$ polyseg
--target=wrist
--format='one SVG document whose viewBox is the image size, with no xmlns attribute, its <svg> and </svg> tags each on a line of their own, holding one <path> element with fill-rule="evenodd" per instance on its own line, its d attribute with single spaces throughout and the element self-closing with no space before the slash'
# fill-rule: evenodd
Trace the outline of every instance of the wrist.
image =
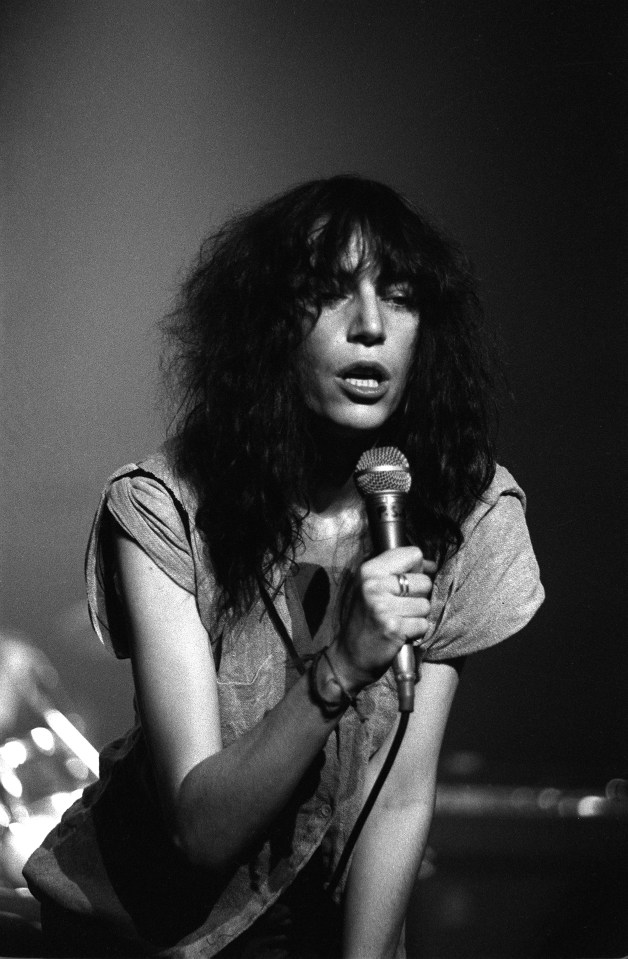
<svg viewBox="0 0 628 959">
<path fill-rule="evenodd" d="M 309 689 L 310 697 L 326 718 L 334 718 L 340 715 L 350 706 L 356 707 L 355 695 L 359 692 L 359 688 L 354 690 L 344 679 L 330 653 L 330 647 L 324 647 L 313 657 L 309 671 Z"/>
<path fill-rule="evenodd" d="M 337 676 L 351 696 L 355 697 L 365 688 L 377 681 L 378 677 L 369 672 L 356 663 L 342 641 L 337 637 L 328 648 L 328 653 L 332 661 Z"/>
</svg>

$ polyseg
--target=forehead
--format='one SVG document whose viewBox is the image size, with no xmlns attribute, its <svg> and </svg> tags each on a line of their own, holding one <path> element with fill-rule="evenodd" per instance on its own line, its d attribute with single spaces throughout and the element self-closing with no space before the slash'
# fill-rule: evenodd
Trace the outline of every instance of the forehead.
<svg viewBox="0 0 628 959">
<path fill-rule="evenodd" d="M 351 236 L 346 246 L 339 256 L 337 263 L 337 272 L 355 281 L 365 278 L 369 280 L 387 285 L 399 283 L 414 285 L 409 271 L 401 264 L 397 263 L 383 251 L 375 241 L 359 231 L 355 231 Z"/>
<path fill-rule="evenodd" d="M 308 232 L 306 261 L 301 261 L 306 273 L 300 272 L 306 286 L 313 292 L 317 287 L 357 280 L 364 275 L 383 284 L 406 283 L 415 288 L 420 273 L 419 258 L 415 250 L 398 223 L 396 232 L 384 229 L 385 224 L 371 223 L 367 217 L 348 216 L 337 218 L 319 218 Z"/>
<path fill-rule="evenodd" d="M 366 239 L 362 231 L 354 230 L 345 248 L 340 257 L 340 264 L 344 270 L 350 273 L 358 272 L 369 274 L 380 270 L 373 261 L 373 257 Z"/>
<path fill-rule="evenodd" d="M 316 272 L 322 274 L 379 274 L 381 267 L 375 241 L 359 227 L 353 227 L 346 237 L 330 237 L 326 231 L 327 223 L 319 223 L 311 233 L 310 240 L 312 246 L 311 263 Z"/>
</svg>

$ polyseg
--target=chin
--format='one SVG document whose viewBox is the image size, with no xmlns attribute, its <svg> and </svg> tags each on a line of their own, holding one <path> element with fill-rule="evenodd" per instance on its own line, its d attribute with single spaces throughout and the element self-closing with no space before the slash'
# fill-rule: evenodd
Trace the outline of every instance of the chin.
<svg viewBox="0 0 628 959">
<path fill-rule="evenodd" d="M 354 436 L 364 434 L 364 435 L 379 432 L 385 425 L 389 421 L 390 415 L 386 415 L 381 412 L 366 408 L 367 409 L 352 411 L 351 414 L 331 418 L 331 422 L 338 432 Z"/>
</svg>

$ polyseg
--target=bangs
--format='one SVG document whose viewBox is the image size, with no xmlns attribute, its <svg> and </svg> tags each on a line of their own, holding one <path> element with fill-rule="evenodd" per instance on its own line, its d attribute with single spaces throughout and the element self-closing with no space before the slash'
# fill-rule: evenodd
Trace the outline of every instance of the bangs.
<svg viewBox="0 0 628 959">
<path fill-rule="evenodd" d="M 434 246 L 437 235 L 420 215 L 400 196 L 385 186 L 367 181 L 344 181 L 334 196 L 327 197 L 327 209 L 320 209 L 307 238 L 313 293 L 322 295 L 366 272 L 374 272 L 385 286 L 402 283 L 408 286 L 417 305 L 433 295 L 438 284 L 434 259 Z"/>
</svg>

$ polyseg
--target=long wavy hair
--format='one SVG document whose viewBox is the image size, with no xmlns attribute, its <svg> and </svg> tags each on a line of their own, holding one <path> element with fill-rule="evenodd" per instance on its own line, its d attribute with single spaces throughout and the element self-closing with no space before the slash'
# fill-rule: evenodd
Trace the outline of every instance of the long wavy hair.
<svg viewBox="0 0 628 959">
<path fill-rule="evenodd" d="M 413 476 L 409 513 L 412 538 L 441 562 L 462 545 L 461 525 L 492 480 L 495 468 L 493 445 L 495 410 L 492 368 L 474 276 L 460 247 L 436 228 L 410 202 L 386 185 L 352 175 L 310 181 L 248 212 L 233 217 L 203 243 L 199 259 L 182 286 L 178 303 L 163 325 L 171 344 L 163 364 L 178 405 L 170 444 L 177 472 L 195 487 L 199 504 L 196 523 L 204 538 L 220 591 L 220 612 L 240 613 L 247 609 L 256 593 L 256 580 L 294 558 L 308 501 L 308 480 L 316 470 L 318 454 L 301 388 L 298 347 L 326 301 L 346 285 L 346 252 L 353 236 L 361 237 L 362 256 L 385 283 L 403 283 L 420 318 L 415 354 L 403 400 L 377 442 L 400 447 L 408 458 Z"/>
</svg>

